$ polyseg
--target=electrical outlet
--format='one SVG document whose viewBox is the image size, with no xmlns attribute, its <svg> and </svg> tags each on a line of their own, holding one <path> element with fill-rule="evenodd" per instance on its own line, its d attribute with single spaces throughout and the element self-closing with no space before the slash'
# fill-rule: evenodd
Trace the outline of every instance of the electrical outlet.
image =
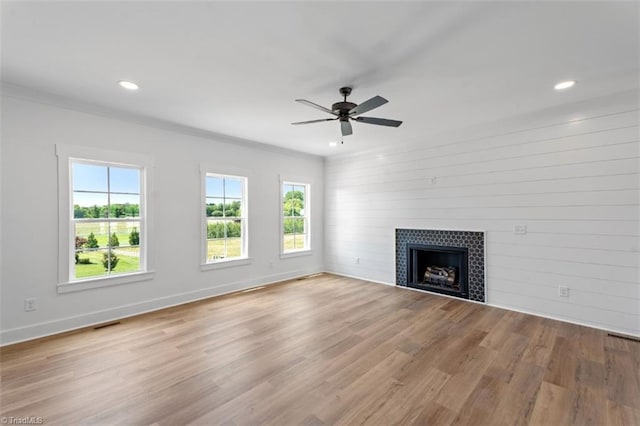
<svg viewBox="0 0 640 426">
<path fill-rule="evenodd" d="M 24 311 L 28 312 L 31 311 L 35 311 L 36 309 L 36 299 L 34 298 L 28 298 L 24 300 Z"/>
<path fill-rule="evenodd" d="M 357 264 L 361 263 L 360 262 L 360 258 L 358 257 L 357 257 L 354 259 L 354 263 Z"/>
<path fill-rule="evenodd" d="M 527 233 L 527 226 L 522 224 L 515 224 L 513 227 L 513 233 L 517 235 L 523 235 Z"/>
<path fill-rule="evenodd" d="M 558 296 L 561 297 L 569 297 L 569 288 L 566 286 L 559 286 L 558 289 Z"/>
</svg>

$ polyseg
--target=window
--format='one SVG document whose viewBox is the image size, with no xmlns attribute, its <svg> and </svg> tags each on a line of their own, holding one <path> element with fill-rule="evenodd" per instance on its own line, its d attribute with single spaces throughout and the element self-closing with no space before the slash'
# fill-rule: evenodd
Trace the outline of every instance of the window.
<svg viewBox="0 0 640 426">
<path fill-rule="evenodd" d="M 74 281 L 98 278 L 119 274 L 135 273 L 145 270 L 144 249 L 145 228 L 143 199 L 142 195 L 144 170 L 140 167 L 79 159 L 71 159 L 71 225 L 70 242 L 74 255 L 69 280 Z"/>
<path fill-rule="evenodd" d="M 282 185 L 282 228 L 283 232 L 282 245 L 282 253 L 289 253 L 299 251 L 310 250 L 309 225 L 309 184 L 297 183 L 284 181 Z"/>
<path fill-rule="evenodd" d="M 57 144 L 59 204 L 58 294 L 152 279 L 150 242 L 151 216 L 148 209 L 147 194 L 151 192 L 152 163 L 149 155 L 129 152 L 122 152 L 86 147 Z"/>
<path fill-rule="evenodd" d="M 247 259 L 247 218 L 246 177 L 205 173 L 204 181 L 204 235 L 205 247 L 203 251 L 204 255 L 204 263 L 215 263 L 237 259 Z"/>
</svg>

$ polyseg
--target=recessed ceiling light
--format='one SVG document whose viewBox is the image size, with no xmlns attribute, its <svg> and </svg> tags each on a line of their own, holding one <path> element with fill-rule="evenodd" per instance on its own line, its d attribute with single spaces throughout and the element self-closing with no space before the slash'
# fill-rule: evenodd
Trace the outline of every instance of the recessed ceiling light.
<svg viewBox="0 0 640 426">
<path fill-rule="evenodd" d="M 121 80 L 117 82 L 120 86 L 128 90 L 138 90 L 139 88 L 139 86 L 135 83 L 130 81 L 122 80 Z"/>
<path fill-rule="evenodd" d="M 329 146 L 332 147 L 333 147 L 337 146 L 337 142 L 329 142 Z"/>
<path fill-rule="evenodd" d="M 562 90 L 567 89 L 575 85 L 576 81 L 572 80 L 567 80 L 569 81 L 565 81 L 557 83 L 554 87 L 555 90 Z"/>
</svg>

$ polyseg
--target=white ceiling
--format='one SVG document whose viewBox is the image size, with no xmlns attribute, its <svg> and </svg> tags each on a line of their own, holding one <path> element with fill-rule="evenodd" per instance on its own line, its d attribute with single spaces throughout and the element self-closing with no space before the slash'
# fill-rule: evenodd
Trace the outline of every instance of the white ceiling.
<svg viewBox="0 0 640 426">
<path fill-rule="evenodd" d="M 294 2 L 2 2 L 2 80 L 114 109 L 218 133 L 320 155 L 349 152 L 391 143 L 410 142 L 448 130 L 639 87 L 639 2 L 633 2 Z M 338 88 L 346 84 L 355 87 L 350 100 L 357 103 L 379 94 L 391 102 L 363 115 L 404 120 L 398 129 L 354 123 L 354 136 L 344 137 L 344 145 L 330 149 L 329 141 L 341 141 L 338 121 L 292 127 L 290 122 L 326 118 L 325 113 L 294 102 L 295 98 L 304 98 L 328 107 L 340 99 Z M 138 92 L 126 92 L 115 84 L 120 79 L 131 79 L 142 86 Z M 564 79 L 578 79 L 576 87 L 564 92 L 553 91 L 553 84 Z"/>
</svg>

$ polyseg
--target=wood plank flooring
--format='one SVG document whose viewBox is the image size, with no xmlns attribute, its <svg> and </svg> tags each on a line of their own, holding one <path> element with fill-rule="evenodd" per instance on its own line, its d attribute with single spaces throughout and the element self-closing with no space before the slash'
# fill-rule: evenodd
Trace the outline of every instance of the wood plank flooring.
<svg viewBox="0 0 640 426">
<path fill-rule="evenodd" d="M 45 424 L 226 424 L 321 425 L 325 424 L 524 425 L 640 425 L 640 343 L 608 336 L 602 331 L 423 293 L 325 274 L 320 276 L 276 285 L 252 292 L 224 296 L 123 320 L 119 325 L 96 330 L 86 330 L 1 348 L 1 417 L 42 417 Z"/>
</svg>

